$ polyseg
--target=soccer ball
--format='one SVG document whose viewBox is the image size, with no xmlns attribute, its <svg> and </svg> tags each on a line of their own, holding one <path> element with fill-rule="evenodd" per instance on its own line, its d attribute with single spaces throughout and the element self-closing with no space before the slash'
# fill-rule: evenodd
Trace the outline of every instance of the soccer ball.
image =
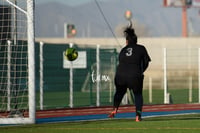
<svg viewBox="0 0 200 133">
<path fill-rule="evenodd" d="M 78 53 L 75 48 L 68 48 L 67 50 L 66 48 L 65 54 L 66 58 L 70 61 L 73 61 L 77 59 L 78 57 Z"/>
</svg>

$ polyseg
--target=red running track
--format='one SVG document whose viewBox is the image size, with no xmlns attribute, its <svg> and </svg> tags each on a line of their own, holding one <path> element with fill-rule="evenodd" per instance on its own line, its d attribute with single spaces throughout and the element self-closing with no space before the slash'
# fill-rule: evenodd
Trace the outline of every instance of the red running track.
<svg viewBox="0 0 200 133">
<path fill-rule="evenodd" d="M 112 107 L 110 106 L 105 106 L 103 107 L 96 107 L 78 108 L 69 108 L 63 109 L 49 110 L 37 111 L 36 114 L 36 118 L 46 118 L 57 117 L 74 116 L 92 115 L 99 114 L 107 114 L 111 112 L 112 111 Z M 164 105 L 147 105 L 143 106 L 143 112 L 154 112 L 171 111 L 176 111 L 193 110 L 200 110 L 200 104 L 168 104 Z M 130 106 L 120 106 L 119 109 L 118 113 L 125 113 L 134 112 L 136 107 L 128 105 Z"/>
</svg>

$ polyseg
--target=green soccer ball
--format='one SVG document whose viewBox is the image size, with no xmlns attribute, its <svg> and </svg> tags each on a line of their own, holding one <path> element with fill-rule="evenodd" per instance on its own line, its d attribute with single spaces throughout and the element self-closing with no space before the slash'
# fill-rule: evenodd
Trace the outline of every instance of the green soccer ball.
<svg viewBox="0 0 200 133">
<path fill-rule="evenodd" d="M 78 57 L 78 53 L 76 49 L 74 48 L 68 48 L 67 50 L 66 48 L 65 54 L 66 58 L 70 61 L 73 61 L 77 59 Z"/>
</svg>

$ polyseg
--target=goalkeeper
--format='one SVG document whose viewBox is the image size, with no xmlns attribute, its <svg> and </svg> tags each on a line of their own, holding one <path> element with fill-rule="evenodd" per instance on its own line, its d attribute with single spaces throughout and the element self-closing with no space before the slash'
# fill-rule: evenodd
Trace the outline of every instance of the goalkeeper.
<svg viewBox="0 0 200 133">
<path fill-rule="evenodd" d="M 131 26 L 126 28 L 124 32 L 126 39 L 126 46 L 120 51 L 119 56 L 119 62 L 116 73 L 115 77 L 115 81 L 116 91 L 114 97 L 113 110 L 109 115 L 108 117 L 113 118 L 116 114 L 123 97 L 125 94 L 127 90 L 128 87 L 130 89 L 129 90 L 133 92 L 135 100 L 136 114 L 136 121 L 141 121 L 141 117 L 143 102 L 143 97 L 142 93 L 143 89 L 143 81 L 144 77 L 143 73 L 147 68 L 151 60 L 149 56 L 145 47 L 137 44 L 137 36 L 135 32 L 131 24 Z"/>
</svg>

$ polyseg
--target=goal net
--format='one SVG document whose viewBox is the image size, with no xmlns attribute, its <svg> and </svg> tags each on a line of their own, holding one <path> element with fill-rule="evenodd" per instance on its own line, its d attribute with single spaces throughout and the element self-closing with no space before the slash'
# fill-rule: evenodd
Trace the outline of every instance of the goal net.
<svg viewBox="0 0 200 133">
<path fill-rule="evenodd" d="M 18 124 L 35 123 L 35 94 L 34 57 L 34 25 L 33 27 L 34 19 L 33 15 L 34 13 L 34 0 L 0 0 L 0 124 Z"/>
</svg>

